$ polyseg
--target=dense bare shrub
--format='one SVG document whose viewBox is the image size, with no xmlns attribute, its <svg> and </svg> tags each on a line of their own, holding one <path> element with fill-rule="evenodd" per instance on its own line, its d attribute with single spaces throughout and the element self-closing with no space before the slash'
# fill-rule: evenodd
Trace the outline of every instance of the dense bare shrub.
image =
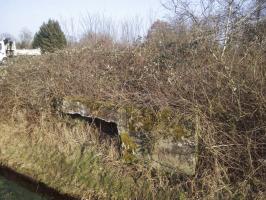
<svg viewBox="0 0 266 200">
<path fill-rule="evenodd" d="M 217 26 L 212 26 L 203 20 L 202 23 L 184 24 L 183 28 L 178 29 L 175 24 L 169 26 L 169 32 L 148 37 L 147 42 L 130 45 L 124 45 L 113 43 L 109 45 L 101 45 L 97 42 L 89 46 L 69 49 L 51 54 L 44 55 L 38 58 L 19 58 L 7 69 L 7 73 L 0 83 L 0 102 L 1 120 L 12 119 L 18 109 L 26 109 L 34 122 L 34 117 L 38 119 L 41 112 L 49 112 L 51 102 L 54 97 L 73 96 L 81 96 L 98 100 L 110 100 L 119 106 L 127 104 L 132 104 L 157 110 L 163 107 L 169 107 L 181 116 L 190 120 L 184 120 L 184 124 L 193 131 L 198 132 L 199 147 L 198 151 L 199 157 L 196 175 L 185 181 L 180 185 L 186 185 L 187 195 L 192 198 L 211 199 L 263 199 L 266 194 L 266 167 L 265 163 L 266 147 L 266 79 L 265 39 L 263 34 L 260 40 L 248 40 L 247 45 L 241 49 L 240 41 L 234 38 L 246 30 L 242 26 L 236 29 L 223 23 L 225 29 L 216 30 Z M 163 187 L 174 187 L 167 184 Z"/>
</svg>

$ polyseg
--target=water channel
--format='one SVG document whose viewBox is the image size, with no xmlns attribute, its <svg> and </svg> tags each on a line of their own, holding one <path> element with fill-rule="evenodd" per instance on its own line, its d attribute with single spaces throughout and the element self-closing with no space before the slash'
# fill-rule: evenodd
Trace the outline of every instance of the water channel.
<svg viewBox="0 0 266 200">
<path fill-rule="evenodd" d="M 19 173 L 10 168 L 3 166 L 0 165 L 0 200 L 79 200 L 81 199 L 67 194 L 63 194 L 56 190 L 50 187 L 27 176 Z"/>
<path fill-rule="evenodd" d="M 48 200 L 48 199 L 43 197 L 36 193 L 34 193 L 23 187 L 9 180 L 8 180 L 2 176 L 0 176 L 0 199 L 3 200 Z"/>
</svg>

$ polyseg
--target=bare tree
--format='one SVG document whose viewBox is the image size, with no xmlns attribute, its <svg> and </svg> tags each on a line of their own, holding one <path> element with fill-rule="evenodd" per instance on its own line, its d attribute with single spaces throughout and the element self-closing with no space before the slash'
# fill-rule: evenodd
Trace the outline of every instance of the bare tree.
<svg viewBox="0 0 266 200">
<path fill-rule="evenodd" d="M 72 17 L 68 18 L 62 18 L 60 19 L 60 23 L 62 27 L 62 29 L 66 36 L 67 41 L 67 45 L 69 46 L 73 46 L 77 44 L 79 39 L 80 35 L 81 34 L 79 29 L 80 29 L 78 21 L 76 21 L 76 19 Z"/>
<path fill-rule="evenodd" d="M 256 0 L 254 5 L 254 1 L 250 0 L 196 0 L 192 1 L 188 0 L 165 0 L 162 4 L 167 10 L 171 11 L 175 20 L 179 20 L 187 24 L 187 26 L 195 28 L 195 26 L 198 30 L 205 38 L 209 36 L 216 38 L 219 43 L 222 46 L 220 54 L 219 59 L 223 60 L 226 51 L 230 45 L 232 38 L 237 38 L 241 31 L 244 25 L 250 22 L 255 14 L 257 19 L 261 19 L 262 12 L 265 7 L 266 0 Z M 214 29 L 215 31 L 210 32 L 211 34 L 215 34 L 215 36 L 206 34 L 204 28 L 206 27 L 206 23 Z"/>
<path fill-rule="evenodd" d="M 265 12 L 266 6 L 266 0 L 256 0 L 255 6 L 256 8 L 256 19 L 259 20 L 260 20 L 261 16 L 262 17 L 264 10 Z"/>
<path fill-rule="evenodd" d="M 193 23 L 198 23 L 198 17 L 195 13 L 191 5 L 192 3 L 191 1 L 183 0 L 169 0 L 162 2 L 162 6 L 168 10 L 174 12 L 176 20 L 187 21 L 192 20 Z"/>
<path fill-rule="evenodd" d="M 14 40 L 15 38 L 12 34 L 8 33 L 1 33 L 0 35 L 0 39 L 3 40 L 3 39 L 8 38 Z"/>
<path fill-rule="evenodd" d="M 82 16 L 81 20 L 80 21 L 81 27 L 83 30 L 83 36 L 82 34 L 83 42 L 85 38 L 86 39 L 93 43 L 96 43 L 104 38 L 108 39 L 115 39 L 116 33 L 115 23 L 112 18 L 109 18 L 103 15 L 100 15 L 87 13 L 86 15 Z"/>
<path fill-rule="evenodd" d="M 30 48 L 32 47 L 31 42 L 32 44 L 32 40 L 33 38 L 32 33 L 29 29 L 25 28 L 23 28 L 20 33 L 19 36 L 19 42 L 17 44 L 18 47 L 21 48 Z"/>
</svg>

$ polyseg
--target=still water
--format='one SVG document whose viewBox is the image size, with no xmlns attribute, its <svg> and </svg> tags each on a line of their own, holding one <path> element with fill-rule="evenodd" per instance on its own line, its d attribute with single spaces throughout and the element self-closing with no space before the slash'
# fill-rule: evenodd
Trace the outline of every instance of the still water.
<svg viewBox="0 0 266 200">
<path fill-rule="evenodd" d="M 37 194 L 30 191 L 22 187 L 15 183 L 8 180 L 1 176 L 0 177 L 0 200 L 47 200 L 46 198 L 42 197 Z"/>
</svg>

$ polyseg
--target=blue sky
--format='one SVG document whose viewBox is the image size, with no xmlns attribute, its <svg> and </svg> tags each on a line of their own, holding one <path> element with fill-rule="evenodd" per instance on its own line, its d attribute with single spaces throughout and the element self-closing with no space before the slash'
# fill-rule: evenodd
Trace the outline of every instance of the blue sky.
<svg viewBox="0 0 266 200">
<path fill-rule="evenodd" d="M 65 22 L 72 18 L 74 19 L 77 26 L 81 17 L 88 13 L 95 15 L 102 15 L 113 18 L 115 20 L 123 20 L 133 18 L 137 16 L 144 20 L 149 20 L 149 18 L 163 18 L 166 12 L 159 2 L 162 0 L 0 0 L 1 14 L 0 33 L 9 33 L 17 37 L 22 29 L 26 28 L 35 33 L 43 22 L 48 20 L 50 18 Z"/>
</svg>

